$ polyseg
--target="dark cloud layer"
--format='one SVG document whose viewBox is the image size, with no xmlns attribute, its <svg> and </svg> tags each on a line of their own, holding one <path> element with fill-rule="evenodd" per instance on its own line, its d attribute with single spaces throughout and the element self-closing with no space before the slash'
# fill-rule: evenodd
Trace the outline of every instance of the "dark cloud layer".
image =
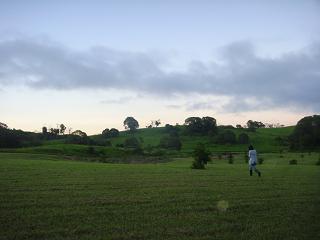
<svg viewBox="0 0 320 240">
<path fill-rule="evenodd" d="M 122 89 L 164 96 L 175 94 L 186 95 L 194 93 L 198 94 L 219 95 L 229 96 L 231 100 L 226 107 L 230 111 L 240 111 L 256 109 L 269 109 L 275 107 L 285 107 L 294 106 L 298 108 L 309 108 L 316 111 L 320 111 L 320 44 L 313 44 L 300 51 L 288 53 L 276 58 L 265 58 L 257 56 L 253 45 L 249 42 L 239 42 L 231 44 L 221 49 L 220 63 L 195 61 L 191 63 L 186 71 L 164 71 L 161 67 L 161 63 L 150 54 L 115 51 L 104 47 L 96 47 L 84 52 L 75 51 L 55 43 L 32 40 L 14 39 L 16 40 L 0 41 L 0 84 L 1 88 L 11 85 L 26 85 L 32 88 L 41 89 L 61 89 L 65 90 L 74 89 Z M 212 103 L 201 103 L 195 104 L 190 108 L 195 109 L 211 107 Z"/>
</svg>

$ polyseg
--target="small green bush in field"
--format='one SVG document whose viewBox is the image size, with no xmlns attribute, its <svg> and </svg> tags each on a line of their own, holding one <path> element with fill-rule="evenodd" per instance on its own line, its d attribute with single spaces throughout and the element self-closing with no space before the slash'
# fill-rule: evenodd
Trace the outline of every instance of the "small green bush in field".
<svg viewBox="0 0 320 240">
<path fill-rule="evenodd" d="M 263 164 L 264 160 L 264 158 L 260 157 L 259 159 L 258 157 L 258 162 L 259 164 Z"/>
<path fill-rule="evenodd" d="M 289 161 L 289 164 L 292 165 L 297 165 L 297 160 L 293 159 Z"/>
<path fill-rule="evenodd" d="M 203 144 L 198 144 L 194 151 L 194 160 L 192 164 L 191 168 L 196 169 L 205 169 L 205 166 L 210 160 L 211 162 L 210 153 L 211 155 L 210 151 L 207 150 Z"/>
<path fill-rule="evenodd" d="M 228 162 L 229 164 L 233 164 L 234 162 L 234 158 L 232 153 L 229 153 L 228 156 Z"/>
</svg>

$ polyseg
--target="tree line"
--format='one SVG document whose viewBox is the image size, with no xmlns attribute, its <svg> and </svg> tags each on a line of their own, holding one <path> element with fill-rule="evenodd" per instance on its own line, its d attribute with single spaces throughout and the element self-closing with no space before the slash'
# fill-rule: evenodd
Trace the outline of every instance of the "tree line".
<svg viewBox="0 0 320 240">
<path fill-rule="evenodd" d="M 203 117 L 190 117 L 185 120 L 183 125 L 178 125 L 174 126 L 169 124 L 165 125 L 164 130 L 166 134 L 160 139 L 159 147 L 163 148 L 180 150 L 182 145 L 180 135 L 199 136 L 207 136 L 211 139 L 213 143 L 220 144 L 246 144 L 250 142 L 249 134 L 242 132 L 237 137 L 233 129 L 236 128 L 242 128 L 249 132 L 253 132 L 260 128 L 283 127 L 283 125 L 277 124 L 275 125 L 265 124 L 259 121 L 249 120 L 245 126 L 238 124 L 234 127 L 231 125 L 222 125 L 218 126 L 215 118 L 207 116 Z M 25 132 L 21 130 L 10 129 L 6 124 L 0 122 L 0 147 L 2 148 L 31 146 L 40 145 L 43 140 L 64 139 L 66 143 L 92 145 L 111 146 L 110 138 L 115 138 L 120 135 L 120 131 L 115 128 L 106 128 L 101 133 L 101 137 L 97 138 L 90 137 L 84 132 L 80 130 L 72 131 L 72 128 L 69 128 L 67 133 L 67 127 L 63 124 L 58 124 L 56 128 L 49 128 L 43 125 L 41 133 Z M 298 122 L 292 134 L 286 138 L 280 138 L 276 140 L 281 144 L 288 144 L 291 149 L 315 149 L 320 147 L 320 115 L 306 116 Z M 123 125 L 126 130 L 132 134 L 131 139 L 123 143 L 123 146 L 131 147 L 141 145 L 141 139 L 135 139 L 134 133 L 139 127 L 139 123 L 134 117 L 130 116 L 125 118 Z M 154 127 L 158 127 L 161 123 L 160 119 L 152 121 L 148 128 Z"/>
</svg>

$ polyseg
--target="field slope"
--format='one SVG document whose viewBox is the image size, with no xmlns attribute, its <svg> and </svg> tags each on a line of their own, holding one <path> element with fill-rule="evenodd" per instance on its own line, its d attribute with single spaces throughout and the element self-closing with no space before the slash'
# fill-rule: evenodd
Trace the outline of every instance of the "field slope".
<svg viewBox="0 0 320 240">
<path fill-rule="evenodd" d="M 235 164 L 231 165 L 223 161 L 216 160 L 205 170 L 190 170 L 191 159 L 177 159 L 173 162 L 157 164 L 110 164 L 63 161 L 57 156 L 49 156 L 37 154 L 7 153 L 0 153 L 0 226 L 1 230 L 0 239 L 258 239 L 319 239 L 320 191 L 320 167 L 314 164 L 319 155 L 314 154 L 298 160 L 299 165 L 288 165 L 288 160 L 271 154 L 265 155 L 265 164 L 259 166 L 263 174 L 262 178 L 248 176 L 247 167 L 241 158 L 235 160 Z"/>
</svg>

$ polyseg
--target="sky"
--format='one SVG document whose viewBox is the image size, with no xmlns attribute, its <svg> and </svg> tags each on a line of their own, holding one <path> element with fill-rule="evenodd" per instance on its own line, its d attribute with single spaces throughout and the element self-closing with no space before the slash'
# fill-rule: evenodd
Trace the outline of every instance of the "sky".
<svg viewBox="0 0 320 240">
<path fill-rule="evenodd" d="M 136 0 L 101 1 L 96 0 L 86 1 L 0 0 L 0 121 L 12 128 L 34 131 L 41 131 L 42 126 L 53 127 L 61 123 L 74 130 L 80 129 L 90 134 L 96 134 L 107 128 L 117 128 L 123 130 L 123 121 L 129 115 L 137 119 L 141 128 L 149 125 L 152 120 L 160 119 L 163 124 L 183 124 L 186 118 L 192 116 L 210 116 L 216 118 L 219 125 L 238 124 L 244 125 L 249 119 L 270 123 L 293 125 L 304 116 L 320 113 L 320 0 L 236 1 L 177 0 L 151 1 Z"/>
</svg>

